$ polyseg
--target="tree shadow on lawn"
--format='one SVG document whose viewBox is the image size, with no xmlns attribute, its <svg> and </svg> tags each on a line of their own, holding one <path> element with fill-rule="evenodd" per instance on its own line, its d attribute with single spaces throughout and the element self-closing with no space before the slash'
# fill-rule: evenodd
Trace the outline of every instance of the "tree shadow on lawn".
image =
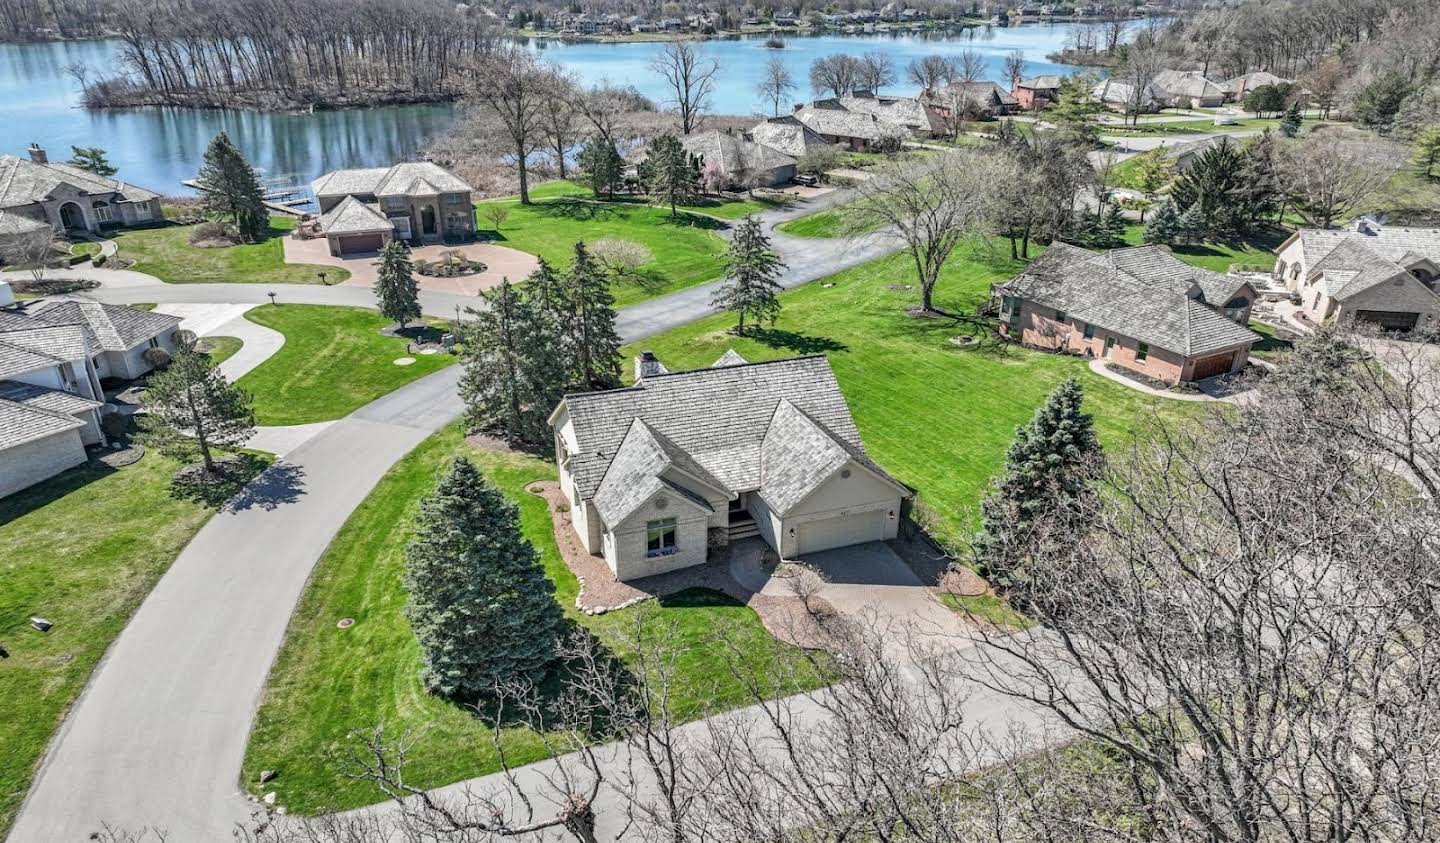
<svg viewBox="0 0 1440 843">
<path fill-rule="evenodd" d="M 772 328 L 749 329 L 742 336 L 756 341 L 770 348 L 781 349 L 802 354 L 816 354 L 848 351 L 848 345 L 828 337 L 807 335 L 803 333 L 770 327 Z"/>
<path fill-rule="evenodd" d="M 664 290 L 670 282 L 668 277 L 656 270 L 638 269 L 615 274 L 613 286 L 617 288 L 633 287 L 647 294 L 654 295 Z"/>
</svg>

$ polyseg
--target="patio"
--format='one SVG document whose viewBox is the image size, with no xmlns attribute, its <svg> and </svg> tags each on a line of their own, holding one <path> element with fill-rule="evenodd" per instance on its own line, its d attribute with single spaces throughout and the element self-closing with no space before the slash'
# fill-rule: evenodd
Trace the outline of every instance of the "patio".
<svg viewBox="0 0 1440 843">
<path fill-rule="evenodd" d="M 535 256 L 525 252 L 491 243 L 470 243 L 453 246 L 436 244 L 411 249 L 412 260 L 437 261 L 445 252 L 458 251 L 469 259 L 483 262 L 487 268 L 483 272 L 461 277 L 432 277 L 415 274 L 415 279 L 420 289 L 463 295 L 474 295 L 499 285 L 503 277 L 518 282 L 537 268 L 538 262 Z M 285 263 L 330 265 L 346 269 L 352 274 L 344 284 L 372 288 L 377 280 L 377 254 L 372 253 L 341 258 L 330 254 L 326 238 L 316 238 L 307 240 L 285 237 L 283 241 Z"/>
</svg>

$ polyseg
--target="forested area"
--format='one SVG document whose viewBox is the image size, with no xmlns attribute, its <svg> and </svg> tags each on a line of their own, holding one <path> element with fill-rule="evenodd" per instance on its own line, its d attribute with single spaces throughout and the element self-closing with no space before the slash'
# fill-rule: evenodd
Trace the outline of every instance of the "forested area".
<svg viewBox="0 0 1440 843">
<path fill-rule="evenodd" d="M 114 34 L 124 40 L 125 73 L 107 79 L 82 78 L 87 104 L 93 107 L 157 104 L 221 107 L 227 106 L 280 107 L 332 106 L 448 100 L 458 95 L 466 59 L 489 48 L 492 38 L 488 17 L 440 0 L 314 0 L 300 5 L 286 0 L 117 0 L 111 7 Z"/>
</svg>

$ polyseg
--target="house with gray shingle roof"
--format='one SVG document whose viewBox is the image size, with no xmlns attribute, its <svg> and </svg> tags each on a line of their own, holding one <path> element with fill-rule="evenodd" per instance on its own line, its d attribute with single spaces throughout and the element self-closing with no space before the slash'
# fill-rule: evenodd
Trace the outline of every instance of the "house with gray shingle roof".
<svg viewBox="0 0 1440 843">
<path fill-rule="evenodd" d="M 120 371 L 149 371 L 142 354 L 154 344 L 172 351 L 179 317 L 78 300 L 0 308 L 0 497 L 35 484 L 86 460 L 86 446 L 104 443 L 100 420 L 105 407 L 101 379 L 108 376 L 125 377 Z"/>
<path fill-rule="evenodd" d="M 1034 347 L 1103 359 L 1172 385 L 1239 371 L 1247 364 L 1250 348 L 1261 337 L 1245 327 L 1257 291 L 1246 281 L 1184 264 L 1162 247 L 1150 246 L 1096 252 L 1057 242 L 1021 274 L 994 289 L 1000 301 L 1000 334 Z"/>
<path fill-rule="evenodd" d="M 775 148 L 740 137 L 728 131 L 711 130 L 686 136 L 681 139 L 682 146 L 689 155 L 700 158 L 704 167 L 718 169 L 727 189 L 783 185 L 793 180 L 796 172 L 797 159 Z"/>
<path fill-rule="evenodd" d="M 769 147 L 799 160 L 807 154 L 830 146 L 823 137 L 792 115 L 785 115 L 778 117 L 770 118 L 752 128 L 749 132 L 749 141 Z"/>
<path fill-rule="evenodd" d="M 475 236 L 475 221 L 471 186 L 451 172 L 431 162 L 405 162 L 386 168 L 344 169 L 324 174 L 310 184 L 321 213 L 321 230 L 326 237 L 332 254 L 340 257 L 378 252 L 390 239 L 413 240 L 427 243 L 468 241 Z"/>
<path fill-rule="evenodd" d="M 844 146 L 856 151 L 865 151 L 888 146 L 896 147 L 910 136 L 910 131 L 905 127 L 881 118 L 878 114 L 848 109 L 839 99 L 828 99 L 803 106 L 794 111 L 792 116 L 822 138 L 824 142 Z"/>
<path fill-rule="evenodd" d="M 1164 70 L 1155 75 L 1154 83 L 1164 94 L 1165 104 L 1174 107 L 1204 108 L 1217 107 L 1225 101 L 1226 93 L 1221 87 L 1198 72 L 1174 70 Z"/>
<path fill-rule="evenodd" d="M 1301 229 L 1277 247 L 1276 277 L 1299 297 L 1302 313 L 1313 322 L 1352 319 L 1376 324 L 1387 330 L 1408 331 L 1437 324 L 1440 314 L 1440 229 L 1391 226 L 1363 217 L 1346 230 Z"/>
<path fill-rule="evenodd" d="M 1020 105 L 1016 97 L 993 81 L 975 81 L 971 82 L 955 81 L 933 89 L 925 88 L 921 94 L 921 100 L 937 114 L 946 119 L 952 119 L 957 116 L 971 116 L 979 118 L 991 118 L 1014 113 Z"/>
<path fill-rule="evenodd" d="M 551 415 L 561 489 L 571 502 L 571 522 L 587 552 L 602 556 L 618 580 L 630 580 L 705 563 L 711 547 L 758 535 L 785 558 L 896 536 L 903 506 L 914 494 L 869 458 L 826 357 L 816 356 L 752 363 L 730 350 L 708 368 L 670 373 L 647 351 L 637 361 L 638 381 L 629 388 L 566 395 Z"/>
<path fill-rule="evenodd" d="M 1266 71 L 1254 71 L 1219 83 L 1220 87 L 1229 101 L 1243 101 L 1247 93 L 1263 86 L 1277 86 L 1291 83 L 1295 80 L 1283 78 Z"/>
<path fill-rule="evenodd" d="M 47 229 L 62 233 L 96 232 L 108 228 L 149 224 L 163 219 L 158 193 L 112 178 L 99 176 L 66 163 L 51 163 L 44 149 L 32 143 L 28 158 L 0 154 L 0 242 Z"/>
</svg>

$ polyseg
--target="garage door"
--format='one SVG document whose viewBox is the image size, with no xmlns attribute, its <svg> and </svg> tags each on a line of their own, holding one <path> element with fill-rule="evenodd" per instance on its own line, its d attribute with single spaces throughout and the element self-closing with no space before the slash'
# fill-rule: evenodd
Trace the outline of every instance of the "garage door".
<svg viewBox="0 0 1440 843">
<path fill-rule="evenodd" d="M 341 254 L 378 251 L 382 248 L 384 236 L 380 233 L 342 236 L 338 238 Z"/>
<path fill-rule="evenodd" d="M 884 534 L 885 510 L 877 510 L 863 513 L 833 518 L 802 524 L 798 531 L 798 556 L 816 552 L 871 541 L 881 540 Z"/>
<path fill-rule="evenodd" d="M 1234 362 L 1234 352 L 1202 358 L 1195 362 L 1192 372 L 1192 380 L 1200 380 L 1229 372 Z"/>
<path fill-rule="evenodd" d="M 1420 314 L 1415 312 L 1403 312 L 1368 310 L 1357 310 L 1354 317 L 1358 320 L 1375 324 L 1387 331 L 1407 332 L 1414 330 Z"/>
</svg>

